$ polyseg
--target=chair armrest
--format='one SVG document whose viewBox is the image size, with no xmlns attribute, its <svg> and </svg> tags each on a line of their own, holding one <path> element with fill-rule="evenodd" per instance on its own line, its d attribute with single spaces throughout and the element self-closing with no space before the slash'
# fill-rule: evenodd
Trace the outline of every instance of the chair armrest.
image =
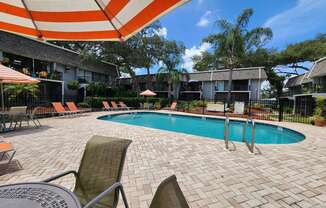
<svg viewBox="0 0 326 208">
<path fill-rule="evenodd" d="M 101 201 L 105 196 L 118 188 L 121 192 L 123 201 L 125 206 L 125 208 L 129 208 L 126 198 L 123 188 L 122 184 L 119 182 L 117 182 L 115 183 L 107 189 L 101 193 L 93 199 L 86 204 L 83 208 L 91 208 L 95 207 L 95 205 Z"/>
<path fill-rule="evenodd" d="M 67 171 L 62 173 L 49 178 L 42 181 L 42 182 L 46 182 L 47 183 L 62 177 L 67 175 L 72 174 L 76 177 L 74 178 L 78 178 L 78 175 L 76 171 L 70 170 L 71 171 Z"/>
</svg>

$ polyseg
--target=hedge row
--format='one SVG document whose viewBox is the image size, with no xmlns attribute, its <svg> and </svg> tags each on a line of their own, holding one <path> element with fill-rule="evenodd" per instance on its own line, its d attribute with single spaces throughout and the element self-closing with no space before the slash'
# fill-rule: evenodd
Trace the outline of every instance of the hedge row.
<svg viewBox="0 0 326 208">
<path fill-rule="evenodd" d="M 170 102 L 169 99 L 161 98 L 150 97 L 146 98 L 142 97 L 115 97 L 111 98 L 103 97 L 86 97 L 83 103 L 87 103 L 90 107 L 95 108 L 101 108 L 103 107 L 102 102 L 105 101 L 117 101 L 115 102 L 123 101 L 127 106 L 136 108 L 140 107 L 140 103 L 144 103 L 147 102 L 155 104 L 155 106 L 160 106 L 157 108 L 162 108 L 168 106 Z"/>
</svg>

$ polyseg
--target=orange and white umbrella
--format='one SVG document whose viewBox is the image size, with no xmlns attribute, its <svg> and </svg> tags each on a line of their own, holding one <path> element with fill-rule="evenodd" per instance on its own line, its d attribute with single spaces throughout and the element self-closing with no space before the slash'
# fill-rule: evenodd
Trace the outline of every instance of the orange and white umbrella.
<svg viewBox="0 0 326 208">
<path fill-rule="evenodd" d="M 4 109 L 4 101 L 3 88 L 3 84 L 35 84 L 41 82 L 38 80 L 33 78 L 14 70 L 1 64 L 0 65 L 0 76 L 1 94 L 1 98 L 2 112 Z"/>
<path fill-rule="evenodd" d="M 0 65 L 0 83 L 20 84 L 35 84 L 41 82 L 38 80 L 33 78 L 19 72 L 12 69 L 1 64 Z"/>
<path fill-rule="evenodd" d="M 190 0 L 0 0 L 0 30 L 2 30 L 36 38 L 47 40 L 69 40 L 73 41 L 110 40 L 114 41 L 125 40 L 166 13 Z"/>
</svg>

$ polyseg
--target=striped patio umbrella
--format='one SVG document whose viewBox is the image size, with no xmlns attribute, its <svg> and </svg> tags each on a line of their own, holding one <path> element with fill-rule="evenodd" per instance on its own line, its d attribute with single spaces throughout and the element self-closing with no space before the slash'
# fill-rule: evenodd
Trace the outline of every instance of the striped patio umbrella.
<svg viewBox="0 0 326 208">
<path fill-rule="evenodd" d="M 11 32 L 45 40 L 62 40 L 81 41 L 104 40 L 118 41 L 125 40 L 166 13 L 190 0 L 0 0 L 0 30 Z"/>
<path fill-rule="evenodd" d="M 35 84 L 41 82 L 38 80 L 33 78 L 14 70 L 1 64 L 0 65 L 0 78 L 1 96 L 1 101 L 2 111 L 4 111 L 4 101 L 3 84 Z"/>
</svg>

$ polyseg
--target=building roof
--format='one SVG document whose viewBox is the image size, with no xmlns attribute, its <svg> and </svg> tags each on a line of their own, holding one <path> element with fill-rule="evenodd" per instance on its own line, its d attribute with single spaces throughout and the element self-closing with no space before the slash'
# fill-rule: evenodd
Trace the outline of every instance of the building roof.
<svg viewBox="0 0 326 208">
<path fill-rule="evenodd" d="M 228 80 L 229 76 L 229 70 L 227 69 L 222 69 L 224 70 L 204 71 L 188 73 L 187 78 L 185 74 L 182 78 L 182 81 L 190 80 L 197 81 L 207 81 Z M 257 79 L 266 80 L 267 76 L 265 71 L 263 67 L 253 67 L 251 68 L 238 68 L 233 70 L 232 79 L 234 80 L 238 80 Z M 138 75 L 137 77 L 138 81 L 142 82 L 143 81 L 145 82 L 147 78 L 147 75 Z M 156 81 L 156 75 L 152 73 L 152 81 Z M 130 78 L 120 78 L 120 80 L 130 80 Z M 162 80 L 167 80 L 164 76 Z"/>
<path fill-rule="evenodd" d="M 90 60 L 84 61 L 80 55 L 80 54 L 74 51 L 60 47 L 56 45 L 41 41 L 1 31 L 0 32 L 0 51 L 2 51 L 13 54 L 36 59 L 43 61 L 59 63 L 65 65 L 91 71 L 100 73 L 104 73 L 113 75 L 118 76 L 116 65 L 107 62 Z"/>
<path fill-rule="evenodd" d="M 310 75 L 310 72 L 306 72 L 306 73 L 299 75 L 289 78 L 284 87 L 286 88 L 298 86 L 312 82 L 312 80 L 309 75 Z"/>
<path fill-rule="evenodd" d="M 266 80 L 267 76 L 265 71 L 263 67 L 253 67 L 249 68 L 238 68 L 233 70 L 232 77 L 233 80 L 240 80 L 255 79 L 259 79 Z M 228 80 L 229 78 L 229 69 L 225 69 L 221 70 L 205 71 L 189 73 L 189 80 L 205 81 L 209 81 L 214 80 L 214 81 L 223 80 Z"/>
<path fill-rule="evenodd" d="M 315 62 L 314 66 L 313 67 L 309 76 L 309 77 L 313 78 L 315 77 L 326 76 L 326 57 L 325 57 L 323 58 L 322 58 Z"/>
</svg>

